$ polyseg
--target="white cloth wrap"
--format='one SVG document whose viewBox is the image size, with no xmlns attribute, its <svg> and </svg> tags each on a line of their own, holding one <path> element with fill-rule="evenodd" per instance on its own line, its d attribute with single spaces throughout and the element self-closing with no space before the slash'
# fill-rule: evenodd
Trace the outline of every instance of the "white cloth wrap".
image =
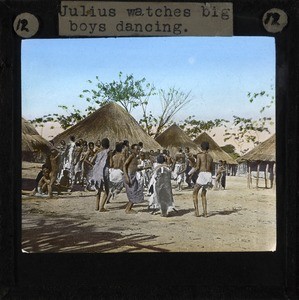
<svg viewBox="0 0 299 300">
<path fill-rule="evenodd" d="M 110 181 L 115 183 L 119 182 L 123 182 L 123 174 L 122 170 L 118 169 L 111 168 L 109 171 L 109 179 Z"/>
<path fill-rule="evenodd" d="M 212 183 L 212 176 L 211 172 L 200 172 L 196 181 L 196 183 L 202 186 L 204 186 L 208 184 L 208 183 Z"/>
</svg>

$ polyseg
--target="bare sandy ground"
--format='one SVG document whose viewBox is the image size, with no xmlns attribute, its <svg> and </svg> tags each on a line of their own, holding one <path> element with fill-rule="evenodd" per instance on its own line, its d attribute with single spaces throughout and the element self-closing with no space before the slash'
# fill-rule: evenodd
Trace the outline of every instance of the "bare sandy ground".
<svg viewBox="0 0 299 300">
<path fill-rule="evenodd" d="M 247 189 L 245 177 L 227 177 L 227 190 L 208 190 L 208 217 L 195 217 L 194 212 L 191 189 L 185 189 L 181 192 L 174 190 L 175 203 L 178 213 L 173 212 L 166 218 L 159 215 L 153 215 L 148 211 L 146 202 L 136 206 L 137 214 L 133 215 L 126 215 L 123 208 L 127 201 L 125 192 L 119 194 L 107 207 L 109 212 L 103 213 L 94 210 L 95 202 L 95 192 L 74 192 L 70 195 L 62 195 L 52 199 L 33 197 L 23 194 L 22 201 L 22 248 L 29 252 L 80 252 L 84 253 L 107 252 L 205 252 L 228 251 L 274 251 L 276 246 L 276 201 L 275 190 L 258 189 Z M 25 163 L 23 167 L 23 178 L 34 178 L 39 170 L 39 164 L 31 164 Z"/>
</svg>

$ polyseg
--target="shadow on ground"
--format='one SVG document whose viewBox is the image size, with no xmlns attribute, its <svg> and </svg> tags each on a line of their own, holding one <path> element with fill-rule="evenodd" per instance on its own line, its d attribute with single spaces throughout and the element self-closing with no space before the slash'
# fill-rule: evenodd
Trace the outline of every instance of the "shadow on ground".
<svg viewBox="0 0 299 300">
<path fill-rule="evenodd" d="M 57 218 L 36 221 L 30 220 L 26 220 L 26 224 L 23 228 L 22 233 L 22 248 L 29 252 L 55 252 L 91 253 L 98 252 L 96 253 L 113 251 L 118 252 L 132 252 L 145 250 L 151 252 L 168 252 L 169 250 L 163 248 L 163 244 L 153 245 L 157 236 L 153 235 L 135 234 L 131 234 L 121 235 L 123 234 L 110 231 L 97 232 L 102 224 L 97 226 L 91 225 L 84 225 L 84 223 L 77 220 L 73 220 L 57 217 Z M 149 241 L 152 245 L 147 245 Z"/>
<path fill-rule="evenodd" d="M 214 211 L 208 212 L 208 217 L 214 216 L 217 215 L 229 215 L 234 213 L 238 213 L 238 212 L 243 209 L 240 208 L 234 208 L 230 210 L 216 211 Z"/>
</svg>

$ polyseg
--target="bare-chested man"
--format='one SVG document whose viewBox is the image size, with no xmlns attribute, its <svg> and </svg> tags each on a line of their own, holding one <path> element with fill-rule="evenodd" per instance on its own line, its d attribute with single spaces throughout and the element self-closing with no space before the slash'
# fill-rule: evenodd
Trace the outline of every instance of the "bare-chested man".
<svg viewBox="0 0 299 300">
<path fill-rule="evenodd" d="M 120 193 L 124 185 L 123 174 L 123 168 L 125 160 L 125 159 L 123 152 L 122 154 L 123 144 L 121 143 L 116 144 L 116 145 L 114 153 L 115 153 L 112 157 L 111 161 L 111 165 L 109 177 L 109 188 L 110 186 L 109 194 L 107 202 L 108 204 L 110 201 L 111 197 L 113 198 L 119 193 Z"/>
<path fill-rule="evenodd" d="M 134 204 L 139 203 L 144 201 L 143 186 L 140 185 L 138 181 L 136 176 L 138 169 L 138 155 L 140 151 L 140 146 L 137 144 L 133 144 L 131 147 L 131 153 L 127 160 L 125 161 L 124 166 L 124 176 L 125 184 L 127 195 L 129 201 L 126 207 L 125 212 L 129 214 L 130 213 L 137 213 L 132 208 Z"/>
<path fill-rule="evenodd" d="M 43 170 L 43 175 L 40 179 L 38 183 L 37 190 L 39 194 L 44 194 L 48 192 L 48 187 L 50 183 L 50 174 L 49 169 L 45 168 Z"/>
<path fill-rule="evenodd" d="M 124 140 L 123 143 L 123 149 L 122 151 L 124 155 L 125 159 L 125 160 L 129 157 L 130 153 L 130 147 L 129 142 L 128 140 Z"/>
<path fill-rule="evenodd" d="M 198 178 L 194 186 L 193 195 L 193 199 L 195 210 L 195 216 L 199 218 L 198 201 L 198 194 L 200 189 L 202 188 L 201 196 L 202 200 L 203 212 L 203 216 L 207 218 L 207 200 L 206 198 L 207 188 L 212 187 L 212 169 L 213 159 L 208 152 L 209 148 L 209 142 L 202 142 L 201 147 L 203 153 L 200 153 L 197 155 L 196 166 L 193 170 L 195 171 L 199 170 Z M 189 175 L 193 175 L 190 172 Z"/>
<path fill-rule="evenodd" d="M 53 186 L 57 178 L 59 172 L 60 160 L 60 155 L 59 151 L 55 148 L 52 148 L 51 151 L 50 158 L 49 156 L 50 162 L 50 170 L 51 168 L 50 175 L 50 181 L 48 187 L 48 194 L 51 199 L 53 196 L 52 189 L 53 191 Z"/>
<path fill-rule="evenodd" d="M 109 191 L 109 169 L 111 161 L 110 151 L 109 146 L 110 148 L 110 143 L 108 138 L 104 138 L 101 143 L 102 148 L 97 154 L 94 158 L 94 160 L 90 163 L 94 163 L 92 180 L 94 180 L 97 190 L 96 203 L 96 207 L 95 209 L 101 212 L 106 212 L 105 205 L 108 197 Z M 101 197 L 101 193 L 104 191 L 103 197 Z"/>
</svg>

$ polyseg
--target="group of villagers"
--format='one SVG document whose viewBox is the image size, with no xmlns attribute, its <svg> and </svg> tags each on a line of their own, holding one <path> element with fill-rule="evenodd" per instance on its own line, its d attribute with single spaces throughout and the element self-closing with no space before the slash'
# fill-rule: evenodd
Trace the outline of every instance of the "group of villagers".
<svg viewBox="0 0 299 300">
<path fill-rule="evenodd" d="M 171 180 L 175 180 L 179 191 L 182 187 L 186 182 L 188 188 L 193 189 L 193 200 L 196 216 L 199 217 L 198 193 L 201 189 L 203 216 L 207 218 L 207 190 L 213 187 L 212 180 L 212 168 L 213 160 L 209 152 L 209 143 L 204 141 L 201 145 L 201 152 L 195 155 L 191 153 L 188 147 L 178 149 L 177 153 L 172 158 L 168 150 L 144 151 L 142 142 L 130 145 L 127 140 L 117 143 L 114 150 L 110 149 L 109 139 L 105 138 L 96 142 L 88 142 L 81 139 L 76 141 L 73 135 L 67 144 L 63 139 L 56 147 L 52 147 L 46 161 L 36 179 L 37 186 L 34 193 L 53 197 L 53 192 L 73 192 L 79 185 L 85 190 L 96 191 L 96 198 L 95 209 L 101 212 L 106 212 L 108 203 L 125 188 L 128 200 L 124 211 L 129 214 L 136 213 L 132 206 L 145 201 L 144 195 L 148 195 L 148 206 L 154 214 L 159 213 L 163 216 L 167 216 L 170 211 L 177 211 L 174 204 Z M 225 168 L 219 168 L 216 178 L 216 184 L 224 176 Z"/>
</svg>

